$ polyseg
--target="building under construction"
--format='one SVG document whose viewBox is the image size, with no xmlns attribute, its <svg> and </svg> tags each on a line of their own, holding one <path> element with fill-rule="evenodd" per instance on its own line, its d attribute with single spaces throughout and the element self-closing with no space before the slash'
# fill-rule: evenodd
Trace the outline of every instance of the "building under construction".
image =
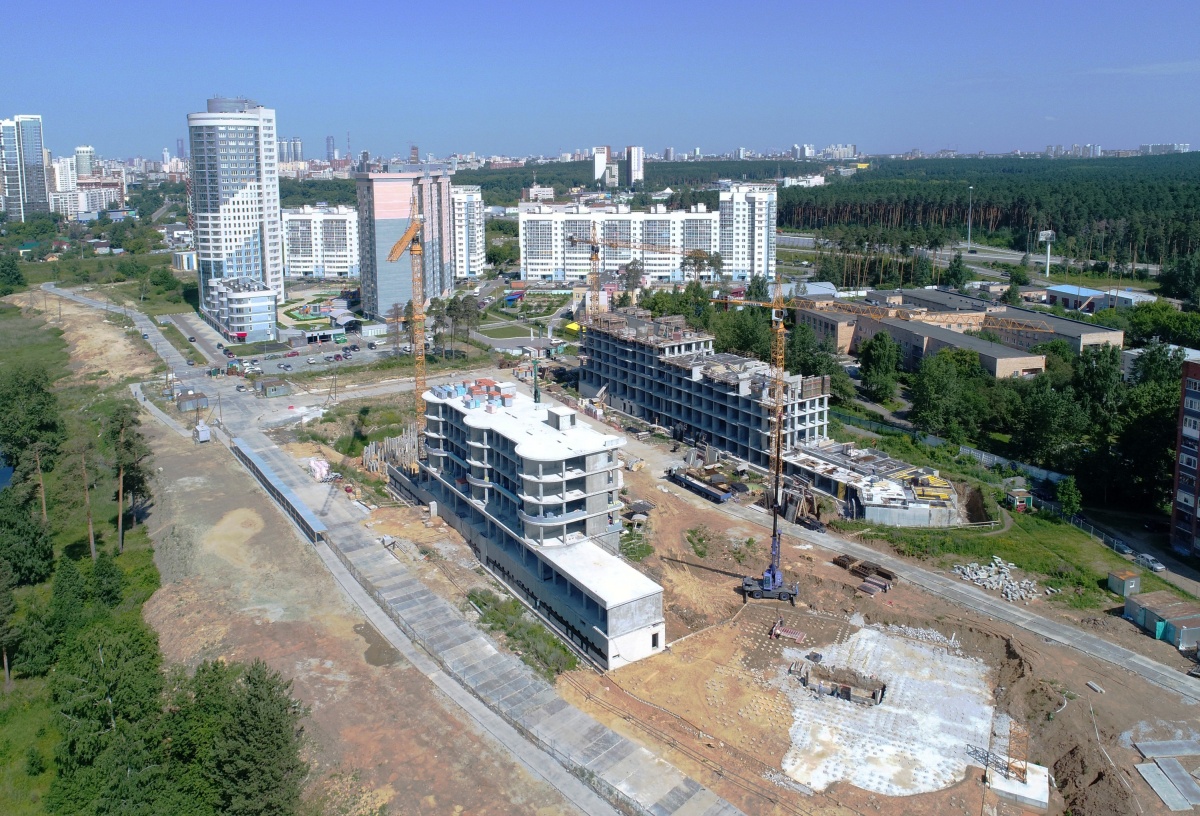
<svg viewBox="0 0 1200 816">
<path fill-rule="evenodd" d="M 690 329 L 682 316 L 653 318 L 648 310 L 629 307 L 599 316 L 586 330 L 580 369 L 580 391 L 583 396 L 598 399 L 619 412 L 668 429 L 672 434 L 719 448 L 756 467 L 767 469 L 770 461 L 771 433 L 771 369 L 767 363 L 731 354 L 714 352 L 712 335 Z M 788 450 L 827 438 L 829 377 L 786 376 L 783 449 Z"/>
</svg>

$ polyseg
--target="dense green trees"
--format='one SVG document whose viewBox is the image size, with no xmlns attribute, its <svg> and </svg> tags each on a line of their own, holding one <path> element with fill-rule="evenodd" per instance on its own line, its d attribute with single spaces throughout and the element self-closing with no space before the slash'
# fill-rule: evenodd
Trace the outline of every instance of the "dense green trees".
<svg viewBox="0 0 1200 816">
<path fill-rule="evenodd" d="M 1200 156 L 1186 154 L 1107 161 L 1001 158 L 978 161 L 953 160 L 875 161 L 869 171 L 816 188 L 791 187 L 779 191 L 779 225 L 810 230 L 843 224 L 866 226 L 950 229 L 957 236 L 965 235 L 970 198 L 968 187 L 973 185 L 974 235 L 978 241 L 1036 252 L 1036 231 L 1047 228 L 1057 230 L 1060 242 L 1073 237 L 1081 257 L 1154 263 L 1200 250 Z"/>
<path fill-rule="evenodd" d="M 356 183 L 354 179 L 329 179 L 301 180 L 280 177 L 279 181 L 280 207 L 293 208 L 324 202 L 332 206 L 339 205 L 356 206 L 357 201 Z"/>
<path fill-rule="evenodd" d="M 2 255 L 0 259 L 0 296 L 6 296 L 26 285 L 26 280 L 14 255 Z"/>
<path fill-rule="evenodd" d="M 875 402 L 883 402 L 894 398 L 901 359 L 901 351 L 899 345 L 885 332 L 881 331 L 862 343 L 859 350 L 859 370 L 865 392 Z"/>
</svg>

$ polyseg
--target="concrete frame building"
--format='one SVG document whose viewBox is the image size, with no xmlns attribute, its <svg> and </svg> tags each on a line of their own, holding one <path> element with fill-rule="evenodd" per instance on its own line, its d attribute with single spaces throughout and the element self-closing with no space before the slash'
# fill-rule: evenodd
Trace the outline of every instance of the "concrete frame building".
<svg viewBox="0 0 1200 816">
<path fill-rule="evenodd" d="M 445 295 L 453 289 L 451 179 L 454 170 L 448 164 L 397 164 L 384 166 L 383 172 L 365 172 L 356 174 L 360 236 L 360 270 L 363 310 L 369 318 L 383 319 L 396 304 L 402 308 L 413 298 L 410 254 L 406 251 L 396 263 L 388 263 L 387 258 L 392 246 L 401 238 L 410 223 L 413 189 L 417 191 L 418 206 L 423 216 L 422 241 L 425 292 L 421 294 L 425 301 Z"/>
<path fill-rule="evenodd" d="M 249 292 L 247 281 L 270 288 L 279 303 L 284 302 L 283 247 L 276 152 L 276 112 L 248 99 L 209 98 L 205 112 L 188 114 L 191 190 L 189 210 L 193 218 L 199 270 L 201 315 L 227 338 L 241 340 L 247 322 L 227 319 L 242 314 L 229 306 L 228 292 Z M 253 321 L 260 339 L 275 339 L 275 326 L 273 320 L 268 329 L 258 330 L 258 321 Z M 234 280 L 227 287 L 218 283 Z"/>
<path fill-rule="evenodd" d="M 686 254 L 695 250 L 711 253 L 719 251 L 719 215 L 700 204 L 685 210 L 668 211 L 664 205 L 656 205 L 644 212 L 633 212 L 627 206 L 608 207 L 601 211 L 591 210 L 579 203 L 560 207 L 545 205 L 522 207 L 519 217 L 519 240 L 523 280 L 587 281 L 590 270 L 590 241 L 593 225 L 602 238 L 640 246 L 668 247 L 670 253 L 600 245 L 601 268 L 604 272 L 616 273 L 635 259 L 643 264 L 644 274 L 653 283 L 684 282 L 683 264 Z"/>
<path fill-rule="evenodd" d="M 544 404 L 517 393 L 515 384 L 477 380 L 433 388 L 425 393 L 427 459 L 414 477 L 392 466 L 387 469 L 392 487 L 425 503 L 436 503 L 436 511 L 463 535 L 481 562 L 565 640 L 604 669 L 612 669 L 655 654 L 666 646 L 661 587 L 616 556 L 620 533 L 622 470 L 616 453 L 626 440 L 577 423 L 577 412 L 561 406 Z"/>
<path fill-rule="evenodd" d="M 859 315 L 855 327 L 856 347 L 879 332 L 887 333 L 901 347 L 901 366 L 910 371 L 915 371 L 924 358 L 935 355 L 944 348 L 969 350 L 977 353 L 981 365 L 988 373 L 997 378 L 1030 377 L 1045 369 L 1045 356 L 1015 349 L 939 325 L 919 321 L 894 318 L 881 318 Z"/>
<path fill-rule="evenodd" d="M 485 210 L 481 187 L 474 185 L 451 185 L 453 250 L 452 254 L 455 280 L 465 280 L 480 276 L 486 267 Z"/>
<path fill-rule="evenodd" d="M 11 119 L 0 120 L 0 205 L 11 221 L 24 221 L 34 214 L 50 212 L 49 168 L 44 147 L 42 120 L 41 115 L 18 115 Z"/>
<path fill-rule="evenodd" d="M 612 149 L 606 145 L 593 148 L 592 158 L 593 162 L 593 181 L 599 181 L 603 179 L 607 172 L 609 164 L 612 158 Z"/>
<path fill-rule="evenodd" d="M 776 265 L 776 218 L 778 191 L 774 184 L 732 183 L 720 191 L 719 205 L 720 221 L 719 249 L 723 262 L 723 274 L 735 280 L 747 280 L 755 276 L 765 276 L 770 280 L 774 280 Z"/>
<path fill-rule="evenodd" d="M 284 239 L 284 275 L 291 277 L 358 277 L 360 257 L 358 214 L 356 210 L 347 206 L 315 207 L 306 205 L 300 208 L 281 210 Z"/>
<path fill-rule="evenodd" d="M 1200 503 L 1200 362 L 1187 361 L 1183 363 L 1182 396 L 1178 421 L 1171 539 L 1173 548 L 1182 553 L 1200 556 L 1200 521 L 1198 507 Z"/>
<path fill-rule="evenodd" d="M 653 319 L 648 311 L 632 306 L 601 316 L 586 330 L 580 370 L 580 394 L 594 399 L 603 389 L 605 404 L 619 411 L 715 446 L 759 468 L 768 467 L 771 447 L 771 394 L 770 367 L 761 361 L 713 351 L 713 335 L 690 330 L 681 316 Z M 788 375 L 783 444 L 786 451 L 827 438 L 829 378 Z"/>
<path fill-rule="evenodd" d="M 76 190 L 77 182 L 76 162 L 74 156 L 57 158 L 52 163 L 54 182 L 52 192 L 69 192 Z"/>
</svg>

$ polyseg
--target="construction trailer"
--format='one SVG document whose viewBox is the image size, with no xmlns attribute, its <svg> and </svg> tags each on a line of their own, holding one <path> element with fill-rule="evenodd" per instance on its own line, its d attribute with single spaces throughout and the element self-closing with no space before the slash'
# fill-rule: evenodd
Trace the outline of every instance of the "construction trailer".
<svg viewBox="0 0 1200 816">
<path fill-rule="evenodd" d="M 1181 651 L 1196 649 L 1200 641 L 1200 603 L 1183 600 L 1169 590 L 1160 590 L 1153 592 L 1130 595 L 1125 598 L 1125 615 L 1141 628 L 1156 639 L 1168 642 Z"/>
<path fill-rule="evenodd" d="M 718 504 L 729 501 L 734 496 L 727 484 L 714 484 L 704 475 L 684 466 L 673 466 L 667 473 L 668 478 L 673 482 Z"/>
</svg>

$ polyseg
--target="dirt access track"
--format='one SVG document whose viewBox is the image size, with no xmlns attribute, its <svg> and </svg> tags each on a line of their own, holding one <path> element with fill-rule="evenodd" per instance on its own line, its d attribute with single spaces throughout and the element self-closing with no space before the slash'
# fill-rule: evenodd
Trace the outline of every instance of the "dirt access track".
<svg viewBox="0 0 1200 816">
<path fill-rule="evenodd" d="M 885 632 L 913 638 L 917 646 L 950 642 L 949 653 L 982 665 L 989 704 L 996 710 L 988 749 L 1007 750 L 1009 716 L 1030 724 L 1030 761 L 1048 767 L 1060 790 L 1052 792 L 1050 813 L 1097 816 L 1168 812 L 1132 766 L 1142 761 L 1133 740 L 1200 737 L 1196 707 L 1126 671 L 939 599 L 903 582 L 872 599 L 854 591 L 859 581 L 831 562 L 832 555 L 792 536 L 784 538 L 783 563 L 789 580 L 800 580 L 800 601 L 795 607 L 773 601 L 743 602 L 736 589 L 742 575 L 761 572 L 769 551 L 769 516 L 759 524 L 728 515 L 710 502 L 671 486 L 649 467 L 626 475 L 630 501 L 643 498 L 657 505 L 649 515 L 654 553 L 638 567 L 662 584 L 670 645 L 665 652 L 600 677 L 580 671 L 563 676 L 558 686 L 564 697 L 619 732 L 646 743 L 680 769 L 748 813 L 769 814 L 1017 814 L 1022 809 L 1001 801 L 982 782 L 982 758 L 956 773 L 957 782 L 910 795 L 890 796 L 839 780 L 808 796 L 783 773 L 806 738 L 802 725 L 807 712 L 787 667 L 806 653 L 843 650 L 860 633 Z M 782 618 L 786 627 L 803 635 L 801 643 L 767 637 L 773 623 Z M 688 543 L 687 531 L 703 525 L 710 533 L 703 556 Z M 921 674 L 919 668 L 888 680 L 909 682 Z M 1090 691 L 1087 681 L 1096 682 L 1106 693 Z M 825 706 L 854 704 L 827 700 Z"/>
<path fill-rule="evenodd" d="M 32 309 L 41 312 L 48 325 L 61 329 L 70 350 L 70 367 L 77 380 L 96 379 L 105 382 L 116 382 L 129 377 L 145 378 L 161 363 L 147 343 L 141 340 L 132 330 L 111 322 L 102 314 L 93 309 L 63 298 L 51 295 L 39 289 L 6 297 L 4 301 L 25 309 Z"/>
<path fill-rule="evenodd" d="M 332 772 L 357 772 L 370 804 L 387 804 L 391 814 L 573 814 L 579 812 L 542 780 L 533 777 L 385 641 L 346 598 L 322 562 L 227 451 L 217 444 L 198 445 L 147 421 L 156 461 L 155 503 L 149 523 L 164 584 L 145 606 L 145 617 L 158 632 L 166 659 L 191 666 L 205 659 L 248 660 L 259 657 L 294 682 L 294 694 L 313 710 L 306 724 L 316 786 L 329 785 Z"/>
</svg>

